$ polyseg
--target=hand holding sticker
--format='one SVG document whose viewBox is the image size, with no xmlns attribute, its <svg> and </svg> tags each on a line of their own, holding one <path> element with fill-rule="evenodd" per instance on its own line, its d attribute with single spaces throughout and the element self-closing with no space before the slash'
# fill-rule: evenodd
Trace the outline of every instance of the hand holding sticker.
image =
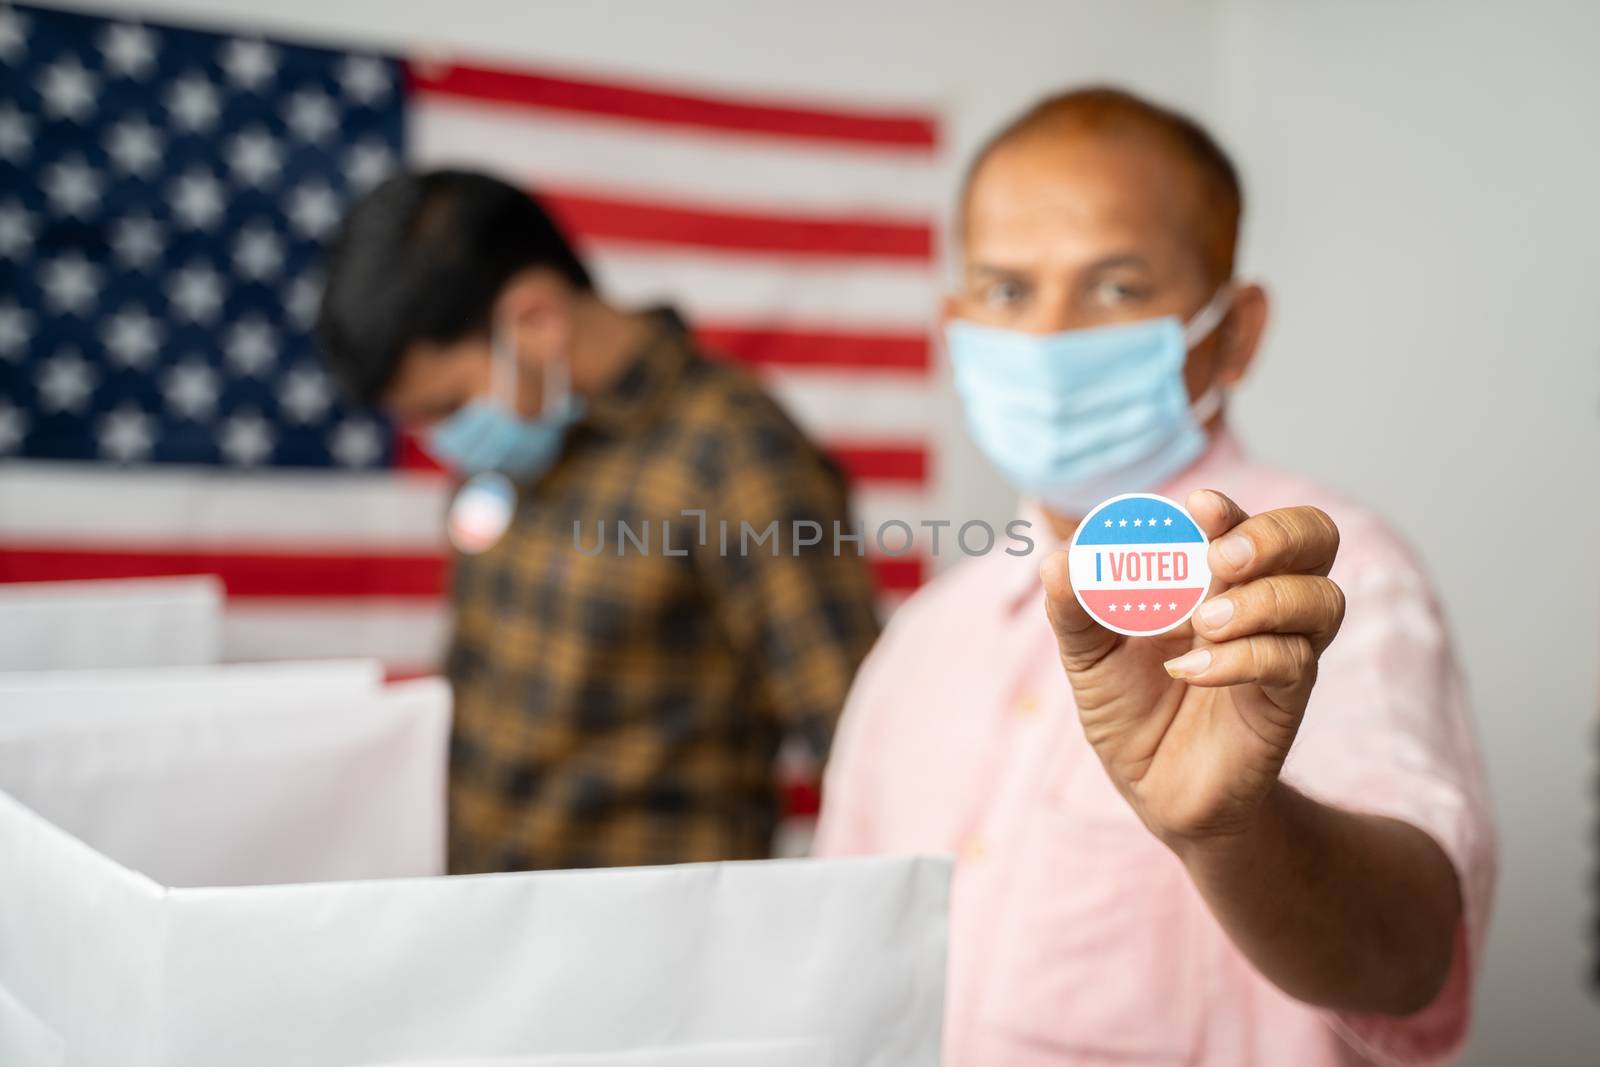
<svg viewBox="0 0 1600 1067">
<path fill-rule="evenodd" d="M 1327 577 L 1338 548 L 1338 530 L 1323 511 L 1305 506 L 1249 515 L 1221 493 L 1201 490 L 1188 497 L 1188 510 L 1159 496 L 1129 495 L 1105 502 L 1081 524 L 1069 549 L 1049 556 L 1042 569 L 1049 613 L 1085 732 L 1118 789 L 1153 833 L 1174 846 L 1244 830 L 1274 783 L 1299 725 L 1316 676 L 1316 659 L 1338 631 L 1345 607 L 1342 592 Z"/>
</svg>

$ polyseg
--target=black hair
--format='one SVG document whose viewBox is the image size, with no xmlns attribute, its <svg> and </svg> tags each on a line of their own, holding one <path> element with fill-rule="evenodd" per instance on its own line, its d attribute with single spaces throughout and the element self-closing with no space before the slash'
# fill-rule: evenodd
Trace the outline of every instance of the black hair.
<svg viewBox="0 0 1600 1067">
<path fill-rule="evenodd" d="M 329 249 L 326 280 L 316 330 L 330 375 L 351 398 L 362 404 L 374 403 L 391 383 L 407 348 L 417 342 L 451 343 L 488 331 L 495 302 L 508 281 L 525 268 L 550 268 L 579 291 L 593 291 L 592 279 L 563 233 L 531 193 L 484 174 L 452 169 L 394 175 L 356 201 Z"/>
</svg>

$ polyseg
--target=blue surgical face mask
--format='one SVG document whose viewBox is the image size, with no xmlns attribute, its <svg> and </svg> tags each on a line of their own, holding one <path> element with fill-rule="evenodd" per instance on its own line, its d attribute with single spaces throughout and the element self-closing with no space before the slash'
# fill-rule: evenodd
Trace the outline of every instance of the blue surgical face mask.
<svg viewBox="0 0 1600 1067">
<path fill-rule="evenodd" d="M 1202 425 L 1221 407 L 1221 390 L 1214 386 L 1191 405 L 1183 375 L 1188 351 L 1207 337 L 1226 314 L 1232 292 L 1225 285 L 1187 324 L 1174 315 L 1127 324 L 1038 335 L 957 320 L 947 325 L 946 338 L 956 385 L 976 444 L 1013 485 L 1062 515 L 1080 516 L 1111 495 L 1154 489 L 1197 459 L 1208 441 Z"/>
<path fill-rule="evenodd" d="M 571 392 L 567 363 L 564 358 L 546 361 L 541 414 L 527 419 L 514 410 L 517 356 L 508 339 L 498 332 L 491 339 L 492 385 L 490 396 L 471 401 L 429 431 L 425 440 L 427 450 L 457 472 L 469 476 L 495 471 L 519 482 L 531 481 L 546 471 L 559 456 L 566 430 L 582 413 L 581 399 Z"/>
</svg>

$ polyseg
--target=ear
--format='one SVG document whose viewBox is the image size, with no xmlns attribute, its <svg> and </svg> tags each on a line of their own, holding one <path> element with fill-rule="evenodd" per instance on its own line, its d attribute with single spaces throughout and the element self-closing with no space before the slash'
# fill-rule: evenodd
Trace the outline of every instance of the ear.
<svg viewBox="0 0 1600 1067">
<path fill-rule="evenodd" d="M 938 333 L 942 336 L 946 328 L 952 320 L 960 319 L 958 294 L 952 292 L 947 292 L 942 295 L 937 316 L 937 323 Z"/>
<path fill-rule="evenodd" d="M 1230 389 L 1243 379 L 1254 359 L 1265 330 L 1269 313 L 1269 301 L 1266 291 L 1260 285 L 1252 283 L 1240 286 L 1235 292 L 1227 315 L 1219 330 L 1219 346 L 1215 382 Z"/>
<path fill-rule="evenodd" d="M 509 331 L 520 360 L 529 370 L 537 370 L 550 360 L 569 353 L 573 334 L 574 294 L 571 286 L 554 271 L 540 268 L 530 268 L 515 275 L 503 288 L 495 306 L 495 323 L 499 328 Z"/>
</svg>

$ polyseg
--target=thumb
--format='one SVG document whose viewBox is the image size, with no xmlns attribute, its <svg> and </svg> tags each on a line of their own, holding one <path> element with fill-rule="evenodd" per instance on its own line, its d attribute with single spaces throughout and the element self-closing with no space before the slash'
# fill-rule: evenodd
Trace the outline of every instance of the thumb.
<svg viewBox="0 0 1600 1067">
<path fill-rule="evenodd" d="M 1069 671 L 1081 671 L 1093 666 L 1114 649 L 1122 639 L 1119 635 L 1101 626 L 1085 611 L 1073 592 L 1067 550 L 1056 550 L 1043 561 L 1040 574 L 1046 595 L 1047 613 L 1056 636 L 1063 665 Z"/>
</svg>

